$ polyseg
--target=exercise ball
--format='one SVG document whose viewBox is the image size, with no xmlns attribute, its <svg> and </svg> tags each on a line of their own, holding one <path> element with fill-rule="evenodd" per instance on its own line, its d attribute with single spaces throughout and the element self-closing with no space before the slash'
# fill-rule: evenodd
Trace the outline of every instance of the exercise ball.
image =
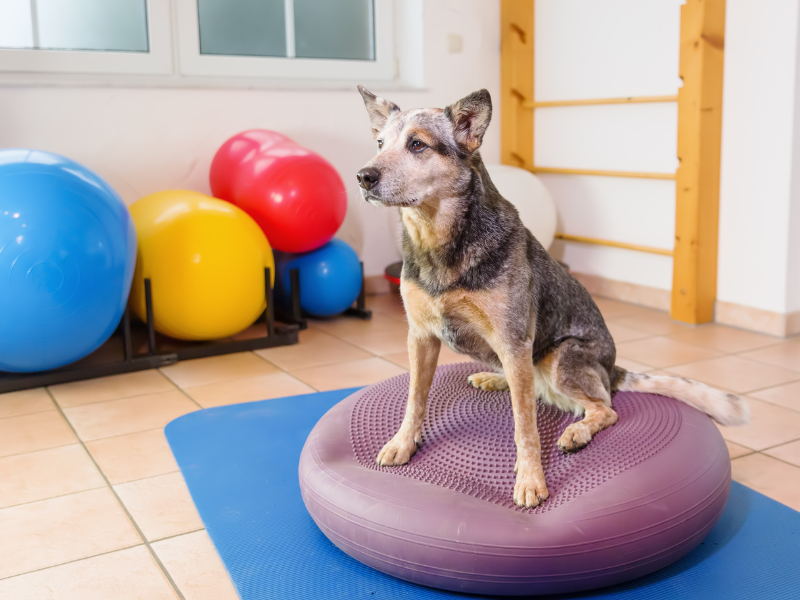
<svg viewBox="0 0 800 600">
<path fill-rule="evenodd" d="M 154 328 L 159 332 L 178 339 L 191 340 L 217 339 L 230 336 L 250 326 L 266 308 L 264 267 L 272 269 L 274 282 L 274 263 L 271 248 L 263 233 L 253 220 L 240 209 L 227 202 L 194 191 L 170 190 L 152 194 L 137 201 L 130 208 L 139 238 L 139 247 L 130 302 L 132 308 L 139 318 L 146 321 L 144 279 L 149 277 L 151 284 Z"/>
<path fill-rule="evenodd" d="M 277 281 L 275 286 L 276 298 L 283 306 L 288 306 L 290 301 L 290 273 L 292 269 L 298 269 L 299 275 L 301 309 L 312 316 L 325 317 L 341 314 L 356 301 L 360 293 L 363 281 L 361 266 L 358 256 L 350 246 L 341 240 L 334 239 L 317 250 L 304 254 L 288 254 L 276 252 L 276 261 Z"/>
<path fill-rule="evenodd" d="M 0 370 L 16 372 L 42 371 L 69 364 L 93 352 L 109 338 L 121 319 L 130 289 L 136 252 L 136 235 L 128 209 L 114 190 L 94 172 L 67 158 L 48 152 L 25 149 L 0 149 L 0 271 L 3 281 L 0 287 Z"/>
<path fill-rule="evenodd" d="M 232 202 L 246 212 L 259 224 L 275 250 L 293 253 L 307 252 L 319 248 L 331 239 L 343 222 L 347 204 L 347 197 L 343 182 L 334 168 L 325 159 L 279 134 L 264 130 L 251 130 L 237 135 L 224 143 L 212 161 L 210 182 L 213 196 Z"/>
<path fill-rule="evenodd" d="M 503 165 L 487 165 L 487 169 L 494 184 L 502 196 L 513 204 L 519 212 L 523 224 L 532 233 L 545 249 L 549 248 L 554 239 L 557 223 L 557 215 L 554 202 L 548 190 L 536 175 L 518 167 Z"/>
</svg>

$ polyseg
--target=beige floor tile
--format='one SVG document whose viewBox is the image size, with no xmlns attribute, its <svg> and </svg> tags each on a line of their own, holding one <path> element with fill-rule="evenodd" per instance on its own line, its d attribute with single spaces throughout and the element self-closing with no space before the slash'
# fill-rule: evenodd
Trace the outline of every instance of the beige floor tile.
<svg viewBox="0 0 800 600">
<path fill-rule="evenodd" d="M 756 391 L 749 394 L 750 396 L 800 412 L 800 381 Z"/>
<path fill-rule="evenodd" d="M 4 418 L 52 410 L 56 408 L 45 387 L 0 394 L 0 418 Z"/>
<path fill-rule="evenodd" d="M 633 361 L 617 355 L 616 359 L 615 364 L 629 371 L 634 372 L 647 372 L 652 370 L 655 368 L 651 365 L 648 365 L 641 362 Z"/>
<path fill-rule="evenodd" d="M 238 600 L 238 596 L 224 567 L 207 533 L 204 530 L 153 543 L 152 547 L 164 566 L 187 600 Z"/>
<path fill-rule="evenodd" d="M 198 410 L 198 406 L 181 392 L 176 390 L 142 396 L 109 401 L 65 409 L 65 414 L 82 440 L 86 441 L 126 434 L 158 428 L 162 428 L 172 420 L 186 413 Z"/>
<path fill-rule="evenodd" d="M 456 353 L 446 346 L 442 344 L 438 360 L 438 364 L 441 365 L 468 362 L 474 362 L 474 360 L 469 356 L 462 354 Z"/>
<path fill-rule="evenodd" d="M 295 395 L 313 393 L 315 390 L 296 378 L 284 372 L 278 372 L 262 376 L 187 388 L 185 391 L 198 403 L 205 408 Z"/>
<path fill-rule="evenodd" d="M 0 510 L 0 579 L 6 577 L 136 545 L 142 541 L 110 489 L 106 488 L 86 491 Z"/>
<path fill-rule="evenodd" d="M 652 309 L 628 303 L 601 297 L 592 297 L 606 320 L 622 318 L 659 312 Z"/>
<path fill-rule="evenodd" d="M 793 442 L 775 447 L 764 451 L 764 453 L 784 461 L 800 467 L 800 440 L 798 440 Z"/>
<path fill-rule="evenodd" d="M 787 464 L 776 459 L 758 453 L 742 457 L 732 461 L 732 475 L 733 479 L 763 494 L 796 510 L 800 510 L 800 468 Z"/>
<path fill-rule="evenodd" d="M 723 356 L 669 368 L 674 372 L 682 376 L 698 380 L 713 386 L 739 393 L 744 393 L 789 382 L 798 379 L 798 373 L 793 371 L 743 358 L 736 356 Z"/>
<path fill-rule="evenodd" d="M 742 357 L 762 362 L 797 371 L 800 371 L 800 344 L 793 342 L 785 341 L 780 343 L 741 354 Z"/>
<path fill-rule="evenodd" d="M 322 391 L 360 386 L 373 384 L 390 377 L 404 373 L 406 370 L 395 364 L 381 358 L 376 357 L 368 359 L 293 371 L 292 374 L 318 390 Z"/>
<path fill-rule="evenodd" d="M 392 293 L 366 297 L 366 307 L 374 313 L 381 313 L 405 322 L 406 318 L 405 310 L 403 304 L 402 299 L 399 293 Z"/>
<path fill-rule="evenodd" d="M 664 335 L 684 332 L 690 329 L 690 326 L 676 322 L 666 312 L 654 311 L 650 311 L 646 313 L 620 318 L 612 319 L 617 323 L 624 326 L 649 332 L 656 335 Z"/>
<path fill-rule="evenodd" d="M 755 452 L 753 450 L 732 442 L 726 441 L 726 445 L 728 449 L 731 460 Z"/>
<path fill-rule="evenodd" d="M 408 331 L 404 325 L 399 324 L 391 328 L 382 328 L 360 332 L 343 332 L 338 334 L 341 339 L 373 354 L 378 355 L 392 354 L 404 351 L 407 351 L 407 345 Z"/>
<path fill-rule="evenodd" d="M 680 341 L 721 351 L 727 353 L 737 353 L 775 344 L 780 338 L 711 323 L 692 327 L 685 327 L 683 331 L 671 334 L 667 337 Z"/>
<path fill-rule="evenodd" d="M 48 411 L 0 419 L 0 456 L 6 456 L 72 444 L 78 441 L 69 425 L 57 410 Z"/>
<path fill-rule="evenodd" d="M 141 530 L 149 541 L 201 529 L 203 525 L 181 474 L 174 473 L 117 485 L 113 487 Z"/>
<path fill-rule="evenodd" d="M 710 358 L 719 354 L 717 351 L 688 344 L 660 336 L 659 336 L 617 344 L 617 355 L 634 361 L 652 365 L 657 368 L 664 368 Z"/>
<path fill-rule="evenodd" d="M 608 321 L 607 326 L 616 344 L 639 339 L 650 337 L 654 335 L 653 333 L 644 331 L 623 325 L 614 321 Z"/>
<path fill-rule="evenodd" d="M 82 446 L 77 444 L 0 458 L 0 508 L 12 506 L 106 486 L 105 481 Z"/>
<path fill-rule="evenodd" d="M 345 338 L 349 336 L 369 333 L 373 331 L 403 329 L 406 327 L 405 323 L 400 321 L 385 314 L 377 312 L 373 314 L 371 319 L 365 320 L 352 317 L 337 317 L 330 319 L 309 319 L 309 326 L 326 332 L 336 337 Z"/>
<path fill-rule="evenodd" d="M 0 598 L 11 600 L 33 599 L 38 600 L 177 600 L 178 597 L 146 547 L 140 546 L 85 559 L 0 581 Z"/>
<path fill-rule="evenodd" d="M 446 346 L 442 344 L 440 351 L 437 364 L 441 365 L 468 362 L 473 362 L 472 358 L 466 355 L 457 353 L 451 350 Z M 383 358 L 392 362 L 408 370 L 410 367 L 408 351 L 384 355 Z"/>
<path fill-rule="evenodd" d="M 751 412 L 750 424 L 732 427 L 718 426 L 725 439 L 755 450 L 760 450 L 795 440 L 800 439 L 800 413 L 752 398 L 746 398 Z"/>
<path fill-rule="evenodd" d="M 72 407 L 92 403 L 174 390 L 173 384 L 156 369 L 136 372 L 50 386 L 50 392 L 62 408 Z"/>
<path fill-rule="evenodd" d="M 250 352 L 239 353 L 182 361 L 170 366 L 161 368 L 161 372 L 177 385 L 184 388 L 213 383 L 252 377 L 278 372 L 277 368 Z"/>
<path fill-rule="evenodd" d="M 86 446 L 112 485 L 174 472 L 179 470 L 162 429 L 157 429 L 86 442 Z"/>
<path fill-rule="evenodd" d="M 299 343 L 295 345 L 285 346 L 254 351 L 258 355 L 285 370 L 289 370 L 312 367 L 367 358 L 371 356 L 368 352 L 351 344 L 315 328 L 309 328 L 299 333 Z"/>
</svg>

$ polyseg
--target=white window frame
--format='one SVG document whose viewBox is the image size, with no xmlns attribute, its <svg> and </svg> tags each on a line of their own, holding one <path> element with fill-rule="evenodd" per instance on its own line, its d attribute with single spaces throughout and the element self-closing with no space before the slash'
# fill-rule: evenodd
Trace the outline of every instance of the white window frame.
<svg viewBox="0 0 800 600">
<path fill-rule="evenodd" d="M 197 87 L 337 87 L 355 81 L 417 87 L 421 73 L 413 80 L 407 76 L 421 68 L 420 56 L 408 61 L 405 50 L 395 48 L 395 27 L 409 27 L 404 13 L 421 15 L 421 0 L 404 0 L 403 9 L 392 0 L 374 0 L 374 60 L 310 59 L 306 58 L 200 55 L 199 25 L 197 0 L 147 0 L 149 52 L 75 51 L 32 49 L 0 49 L 0 85 L 38 84 L 69 85 L 138 85 L 176 87 Z M 293 19 L 293 0 L 284 0 L 287 5 L 287 20 Z M 292 54 L 294 39 L 287 41 L 287 54 Z M 409 63 L 406 68 L 399 67 L 398 61 Z M 398 80 L 398 71 L 406 73 Z"/>
<path fill-rule="evenodd" d="M 374 0 L 374 60 L 311 59 L 294 57 L 293 0 L 286 0 L 287 57 L 269 57 L 206 55 L 200 54 L 199 20 L 197 0 L 177 0 L 178 52 L 181 75 L 198 76 L 254 78 L 348 80 L 356 79 L 375 80 L 392 80 L 394 75 L 392 11 L 391 0 Z"/>
<path fill-rule="evenodd" d="M 131 75 L 140 74 L 165 75 L 173 73 L 173 62 L 171 12 L 170 0 L 146 0 L 148 41 L 148 52 L 133 52 L 27 49 L 0 49 L 0 72 L 25 73 L 123 74 Z"/>
</svg>

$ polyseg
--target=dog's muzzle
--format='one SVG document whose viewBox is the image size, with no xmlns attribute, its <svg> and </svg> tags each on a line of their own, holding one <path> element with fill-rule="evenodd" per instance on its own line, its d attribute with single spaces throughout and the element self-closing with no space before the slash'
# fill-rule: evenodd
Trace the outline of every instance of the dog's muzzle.
<svg viewBox="0 0 800 600">
<path fill-rule="evenodd" d="M 357 174 L 357 179 L 360 187 L 366 190 L 371 190 L 376 186 L 380 178 L 380 171 L 372 167 L 367 167 L 360 170 Z"/>
</svg>

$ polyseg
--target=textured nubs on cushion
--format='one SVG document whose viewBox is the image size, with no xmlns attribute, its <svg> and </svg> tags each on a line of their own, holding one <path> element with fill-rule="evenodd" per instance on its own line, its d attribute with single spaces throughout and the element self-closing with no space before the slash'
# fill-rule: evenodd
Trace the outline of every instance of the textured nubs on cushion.
<svg viewBox="0 0 800 600">
<path fill-rule="evenodd" d="M 379 467 L 375 460 L 379 451 L 398 429 L 403 419 L 408 391 L 409 376 L 396 377 L 367 388 L 354 404 L 350 424 L 350 434 L 355 456 L 360 464 L 367 469 L 379 470 L 437 485 L 516 510 L 521 510 L 513 502 L 515 451 L 513 417 L 509 393 L 478 390 L 466 384 L 467 377 L 478 369 L 475 364 L 460 364 L 438 370 L 429 396 L 428 407 L 422 433 L 422 446 L 409 464 L 398 467 Z M 681 425 L 681 412 L 676 402 L 665 402 L 654 395 L 633 393 L 621 396 L 615 404 L 619 417 L 618 425 L 598 433 L 593 440 L 592 451 L 566 455 L 558 449 L 557 442 L 566 427 L 579 419 L 548 404 L 538 403 L 537 418 L 542 450 L 542 456 L 550 497 L 543 505 L 528 512 L 540 513 L 555 509 L 659 452 L 673 440 Z"/>
<path fill-rule="evenodd" d="M 620 393 L 613 399 L 620 421 L 613 427 L 597 434 L 589 446 L 575 454 L 563 455 L 556 444 L 564 429 L 578 418 L 543 403 L 538 404 L 538 426 L 550 498 L 536 509 L 520 509 L 512 502 L 516 453 L 510 394 L 473 389 L 467 382 L 468 375 L 487 369 L 480 364 L 459 364 L 437 368 L 429 400 L 420 449 L 406 466 L 379 468 L 374 459 L 402 422 L 410 377 L 405 374 L 369 387 L 342 401 L 321 419 L 308 438 L 300 459 L 300 484 L 306 506 L 319 527 L 341 550 L 377 569 L 409 581 L 460 592 L 518 595 L 570 592 L 614 584 L 650 573 L 676 560 L 698 544 L 715 523 L 724 506 L 730 487 L 730 463 L 724 442 L 709 417 L 675 400 L 649 394 Z"/>
</svg>

